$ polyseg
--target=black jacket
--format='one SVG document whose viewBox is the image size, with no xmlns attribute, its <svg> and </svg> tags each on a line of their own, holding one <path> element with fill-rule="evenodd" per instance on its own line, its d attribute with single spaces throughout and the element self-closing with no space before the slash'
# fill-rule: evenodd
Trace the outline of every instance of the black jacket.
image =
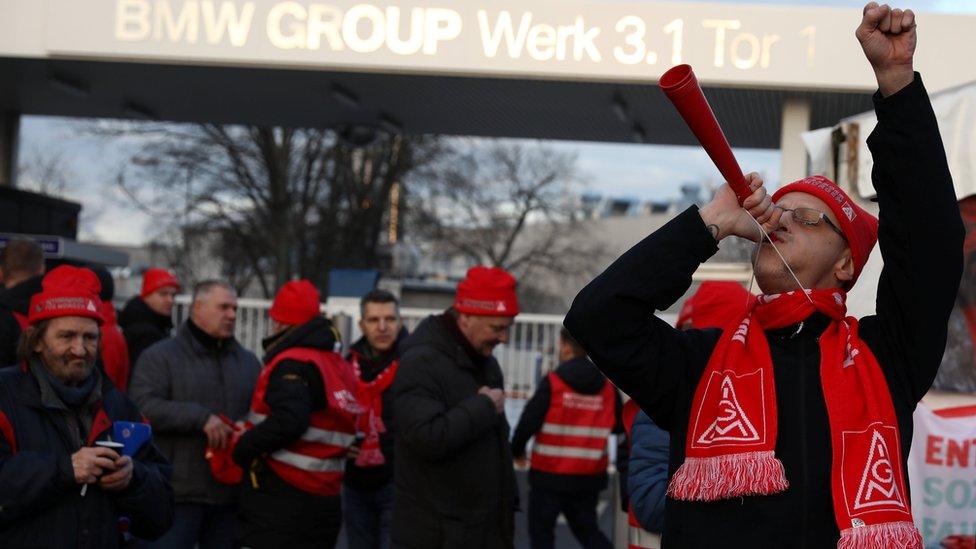
<svg viewBox="0 0 976 549">
<path fill-rule="evenodd" d="M 509 427 L 503 414 L 498 414 L 488 396 L 476 394 L 480 386 L 503 388 L 501 368 L 493 357 L 474 357 L 466 350 L 453 318 L 440 315 L 424 319 L 403 344 L 400 367 L 394 386 L 394 413 L 397 426 L 395 476 L 395 498 L 392 533 L 393 546 L 420 549 L 469 549 L 511 547 L 513 543 L 515 499 L 515 479 L 508 439 Z"/>
<path fill-rule="evenodd" d="M 515 457 L 525 456 L 528 440 L 540 431 L 549 409 L 551 397 L 551 385 L 547 375 L 539 383 L 538 387 L 521 414 L 512 439 L 512 452 Z M 529 484 L 535 487 L 554 492 L 602 491 L 607 485 L 607 475 L 605 471 L 597 475 L 564 475 L 529 469 Z M 560 364 L 554 372 L 576 392 L 589 395 L 598 394 L 609 381 L 586 357 L 578 357 Z M 619 393 L 615 391 L 615 425 L 613 432 L 617 434 L 624 432 L 621 416 L 622 410 L 622 402 Z"/>
<path fill-rule="evenodd" d="M 174 495 L 168 480 L 171 470 L 168 462 L 152 443 L 145 444 L 133 459 L 133 477 L 128 487 L 120 492 L 103 491 L 95 485 L 89 486 L 84 497 L 80 493 L 81 487 L 75 480 L 70 455 L 82 447 L 75 437 L 87 437 L 89 433 L 82 430 L 73 435 L 67 423 L 68 413 L 44 401 L 37 377 L 19 367 L 0 369 L 0 418 L 5 417 L 14 432 L 16 450 L 6 436 L 0 434 L 0 547 L 82 547 L 103 548 L 120 547 L 122 539 L 118 524 L 119 516 L 129 516 L 131 533 L 143 539 L 155 539 L 167 531 L 172 523 L 174 514 Z M 101 399 L 89 412 L 97 416 L 99 403 L 110 421 L 143 421 L 135 405 L 101 375 Z M 97 435 L 97 440 L 105 440 L 111 433 L 110 428 Z"/>
<path fill-rule="evenodd" d="M 395 438 L 395 424 L 393 414 L 393 393 L 392 386 L 382 394 L 382 408 L 381 419 L 387 431 L 380 434 L 380 448 L 385 460 L 384 465 L 371 467 L 358 467 L 353 459 L 347 460 L 343 483 L 359 490 L 375 491 L 393 482 Z M 350 347 L 350 352 L 346 359 L 351 361 L 354 354 L 360 365 L 360 376 L 363 381 L 368 382 L 374 379 L 400 357 L 400 346 L 407 336 L 407 331 L 404 327 L 399 334 L 396 342 L 390 352 L 380 357 L 369 358 L 367 338 L 362 337 Z"/>
<path fill-rule="evenodd" d="M 7 289 L 0 291 L 0 367 L 10 366 L 17 363 L 17 346 L 22 331 L 13 313 L 17 312 L 25 316 L 28 314 L 30 300 L 33 295 L 40 292 L 42 276 L 35 276 Z"/>
<path fill-rule="evenodd" d="M 874 159 L 873 179 L 880 205 L 880 244 L 885 264 L 877 291 L 877 314 L 861 319 L 860 335 L 878 359 L 889 386 L 901 434 L 901 457 L 906 461 L 912 441 L 912 412 L 937 373 L 946 340 L 946 325 L 961 279 L 963 229 L 935 117 L 919 75 L 912 84 L 888 98 L 874 97 L 879 123 L 868 140 Z M 655 423 L 672 434 L 669 475 L 684 461 L 686 434 L 693 394 L 720 332 L 716 330 L 678 331 L 652 314 L 668 307 L 688 289 L 693 271 L 718 249 L 694 207 L 633 247 L 578 294 L 564 324 L 608 377 L 637 401 Z M 797 326 L 767 331 L 775 378 L 778 419 L 776 454 L 784 464 L 790 489 L 779 494 L 706 503 L 667 500 L 664 546 L 686 548 L 708 547 L 835 548 L 839 535 L 831 500 L 831 440 L 820 376 L 819 337 L 829 321 L 815 312 L 793 338 Z"/>
<path fill-rule="evenodd" d="M 171 336 L 174 325 L 171 317 L 154 312 L 139 296 L 134 296 L 125 305 L 118 319 L 118 325 L 122 330 L 129 352 L 130 364 L 135 367 L 142 352 L 155 343 Z"/>
<path fill-rule="evenodd" d="M 298 440 L 308 427 L 311 412 L 327 407 L 325 386 L 317 367 L 309 362 L 285 359 L 276 366 L 268 382 L 265 399 L 270 409 L 266 419 L 243 435 L 234 449 L 233 460 L 246 471 L 239 507 L 241 542 L 249 547 L 302 547 L 318 537 L 319 546 L 327 536 L 322 530 L 324 524 L 333 524 L 337 531 L 340 520 L 339 496 L 323 497 L 304 492 L 281 479 L 261 458 Z M 309 322 L 264 340 L 264 367 L 283 351 L 297 347 L 310 348 L 330 352 L 334 350 L 336 339 L 328 319 L 318 317 Z"/>
</svg>

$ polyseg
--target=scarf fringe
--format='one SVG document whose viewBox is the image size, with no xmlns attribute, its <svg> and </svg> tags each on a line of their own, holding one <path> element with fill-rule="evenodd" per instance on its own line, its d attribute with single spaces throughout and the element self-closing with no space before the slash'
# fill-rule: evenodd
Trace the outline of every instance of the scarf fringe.
<svg viewBox="0 0 976 549">
<path fill-rule="evenodd" d="M 837 546 L 838 549 L 922 549 L 923 544 L 921 535 L 914 523 L 905 521 L 899 521 L 846 529 L 841 532 L 841 536 Z"/>
<path fill-rule="evenodd" d="M 785 491 L 789 486 L 782 463 L 775 455 L 773 451 L 759 451 L 700 458 L 688 457 L 678 469 L 669 484 L 668 493 L 673 499 L 689 501 L 712 501 L 750 495 L 767 495 Z"/>
</svg>

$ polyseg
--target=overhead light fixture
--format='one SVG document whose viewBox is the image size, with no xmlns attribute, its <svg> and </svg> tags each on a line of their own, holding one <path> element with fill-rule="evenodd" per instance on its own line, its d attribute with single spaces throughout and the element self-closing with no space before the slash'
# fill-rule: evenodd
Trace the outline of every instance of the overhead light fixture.
<svg viewBox="0 0 976 549">
<path fill-rule="evenodd" d="M 158 117 L 154 111 L 144 105 L 132 101 L 128 101 L 123 104 L 123 114 L 128 118 L 148 120 L 156 120 Z"/>
<path fill-rule="evenodd" d="M 619 93 L 615 93 L 611 100 L 611 107 L 614 113 L 623 123 L 627 123 L 629 119 L 628 109 L 627 104 L 623 98 Z"/>
<path fill-rule="evenodd" d="M 87 85 L 80 80 L 72 77 L 61 74 L 53 74 L 48 77 L 48 82 L 51 87 L 65 94 L 78 98 L 88 98 L 90 95 L 90 91 Z"/>
<path fill-rule="evenodd" d="M 635 123 L 631 129 L 631 134 L 632 138 L 635 143 L 647 143 L 647 136 L 646 132 L 643 127 L 639 123 Z"/>
<path fill-rule="evenodd" d="M 333 84 L 331 91 L 332 97 L 350 109 L 358 109 L 360 106 L 360 99 L 356 94 L 344 87 L 338 84 Z"/>
<path fill-rule="evenodd" d="M 392 135 L 402 134 L 402 126 L 400 122 L 387 114 L 381 113 L 378 118 L 378 124 L 383 130 Z"/>
</svg>

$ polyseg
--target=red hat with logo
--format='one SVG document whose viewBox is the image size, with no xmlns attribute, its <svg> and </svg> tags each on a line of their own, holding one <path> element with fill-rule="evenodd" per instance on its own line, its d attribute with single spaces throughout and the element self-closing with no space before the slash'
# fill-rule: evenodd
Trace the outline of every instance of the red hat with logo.
<svg viewBox="0 0 976 549">
<path fill-rule="evenodd" d="M 741 284 L 733 281 L 706 281 L 701 283 L 695 294 L 685 301 L 680 312 L 675 326 L 680 329 L 694 328 L 696 329 L 724 327 L 727 322 L 734 320 L 741 320 L 742 315 L 750 309 L 755 299 Z"/>
<path fill-rule="evenodd" d="M 771 200 L 775 203 L 786 193 L 797 192 L 806 193 L 822 200 L 830 209 L 838 220 L 840 228 L 850 248 L 855 270 L 850 285 L 854 284 L 862 271 L 878 238 L 878 219 L 855 203 L 844 191 L 828 178 L 819 175 L 805 178 L 786 185 L 775 192 Z"/>
<path fill-rule="evenodd" d="M 516 291 L 517 282 L 513 276 L 501 268 L 495 267 L 476 266 L 468 270 L 465 278 L 458 284 L 454 305 L 454 309 L 461 313 L 473 315 L 515 317 L 519 312 L 519 307 Z"/>
<path fill-rule="evenodd" d="M 76 316 L 90 318 L 102 325 L 104 319 L 100 312 L 101 301 L 98 295 L 101 289 L 101 284 L 96 274 L 89 269 L 63 265 L 50 271 L 42 280 L 42 291 L 32 296 L 28 316 L 28 324 L 33 325 L 44 320 L 60 317 Z"/>
<path fill-rule="evenodd" d="M 302 279 L 288 282 L 279 290 L 269 312 L 271 318 L 283 324 L 292 325 L 301 325 L 320 315 L 320 293 L 309 280 Z"/>
<path fill-rule="evenodd" d="M 151 268 L 144 271 L 143 280 L 140 296 L 144 298 L 157 290 L 164 287 L 173 287 L 179 290 L 181 286 L 177 277 L 172 271 L 160 268 Z"/>
</svg>

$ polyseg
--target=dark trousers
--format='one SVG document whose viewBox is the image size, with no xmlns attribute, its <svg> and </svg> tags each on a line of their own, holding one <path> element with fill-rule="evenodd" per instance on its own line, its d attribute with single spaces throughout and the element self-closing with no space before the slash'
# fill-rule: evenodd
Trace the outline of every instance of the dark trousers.
<svg viewBox="0 0 976 549">
<path fill-rule="evenodd" d="M 559 514 L 564 515 L 574 536 L 585 549 L 613 549 L 609 539 L 599 530 L 596 513 L 599 491 L 558 493 L 529 487 L 528 526 L 530 541 L 532 549 L 553 549 L 555 545 L 555 527 Z"/>
<path fill-rule="evenodd" d="M 390 534 L 392 523 L 393 497 L 393 486 L 392 482 L 376 490 L 363 490 L 347 485 L 343 485 L 343 497 L 344 525 L 348 549 L 390 549 Z"/>
<path fill-rule="evenodd" d="M 160 538 L 152 542 L 141 542 L 139 546 L 149 549 L 182 549 L 196 547 L 200 549 L 231 549 L 235 547 L 234 538 L 237 524 L 235 507 L 200 504 L 184 503 L 176 505 L 174 521 L 169 531 Z"/>
<path fill-rule="evenodd" d="M 238 539 L 242 547 L 257 549 L 323 549 L 335 547 L 342 524 L 342 508 L 340 495 L 322 496 L 309 493 L 293 487 L 269 470 L 257 471 L 257 486 L 246 478 L 242 488 L 239 510 L 240 528 L 238 534 Z"/>
</svg>

